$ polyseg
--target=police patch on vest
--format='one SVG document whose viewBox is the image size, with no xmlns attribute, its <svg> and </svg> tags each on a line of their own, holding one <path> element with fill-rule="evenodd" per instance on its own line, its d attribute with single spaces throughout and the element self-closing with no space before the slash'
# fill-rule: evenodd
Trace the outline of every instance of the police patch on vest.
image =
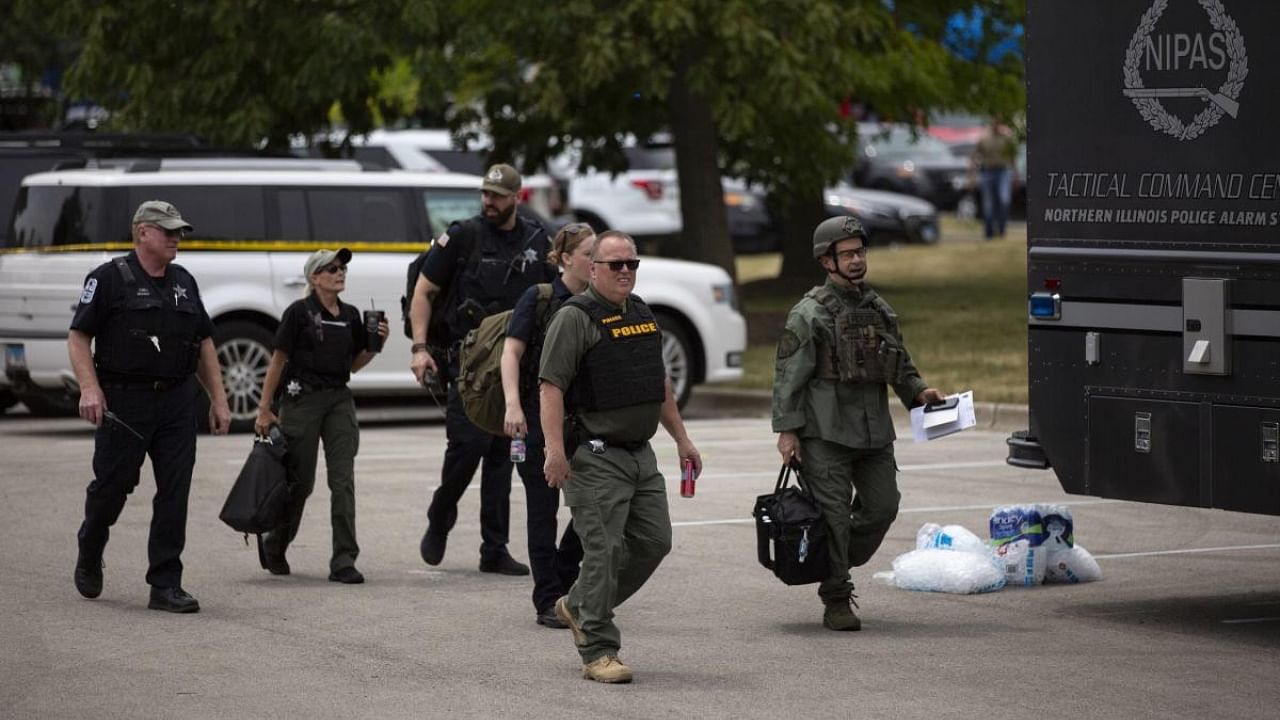
<svg viewBox="0 0 1280 720">
<path fill-rule="evenodd" d="M 789 329 L 784 329 L 783 333 L 779 341 L 777 348 L 777 359 L 784 359 L 792 355 L 800 348 L 801 342 L 797 334 Z"/>
<path fill-rule="evenodd" d="M 601 324 L 608 324 L 620 321 L 622 319 L 622 315 L 618 314 L 616 315 L 608 316 L 600 319 Z"/>
<path fill-rule="evenodd" d="M 610 331 L 612 338 L 629 337 L 658 333 L 658 328 L 656 322 L 647 322 L 612 328 Z"/>
<path fill-rule="evenodd" d="M 80 304 L 86 304 L 91 303 L 95 295 L 98 283 L 97 278 L 89 278 L 86 283 L 80 298 Z"/>
</svg>

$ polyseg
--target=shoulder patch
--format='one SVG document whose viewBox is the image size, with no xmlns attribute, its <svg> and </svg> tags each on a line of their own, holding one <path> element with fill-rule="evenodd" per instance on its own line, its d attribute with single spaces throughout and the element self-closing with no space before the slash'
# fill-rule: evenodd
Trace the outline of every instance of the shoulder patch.
<svg viewBox="0 0 1280 720">
<path fill-rule="evenodd" d="M 92 302 L 95 295 L 98 284 L 97 278 L 89 278 L 86 282 L 80 298 L 80 304 L 87 304 Z"/>
<path fill-rule="evenodd" d="M 446 246 L 450 238 L 448 233 L 446 230 L 435 242 L 435 244 L 442 248 Z"/>
<path fill-rule="evenodd" d="M 777 345 L 777 359 L 784 359 L 789 357 L 794 354 L 800 348 L 801 344 L 799 336 L 793 331 L 785 328 Z"/>
</svg>

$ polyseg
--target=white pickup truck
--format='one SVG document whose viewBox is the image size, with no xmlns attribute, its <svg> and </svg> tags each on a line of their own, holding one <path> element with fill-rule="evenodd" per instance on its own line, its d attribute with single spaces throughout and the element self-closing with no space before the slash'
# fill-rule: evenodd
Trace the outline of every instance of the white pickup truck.
<svg viewBox="0 0 1280 720">
<path fill-rule="evenodd" d="M 238 169 L 237 162 L 186 160 L 139 166 L 50 172 L 27 176 L 19 193 L 9 239 L 0 251 L 0 347 L 4 353 L 0 392 L 10 391 L 38 413 L 72 409 L 78 392 L 65 345 L 71 315 L 88 271 L 131 248 L 129 224 L 132 211 L 142 200 L 161 199 L 174 203 L 197 230 L 182 242 L 177 262 L 193 273 L 216 330 L 215 339 L 236 428 L 247 429 L 255 416 L 276 326 L 284 309 L 304 292 L 302 265 L 315 248 L 348 247 L 355 253 L 343 300 L 358 306 L 383 309 L 393 321 L 405 287 L 407 264 L 454 220 L 478 214 L 480 177 L 453 173 L 368 172 L 304 161 L 282 161 L 278 169 Z M 654 309 L 664 332 L 664 357 L 680 400 L 686 400 L 694 384 L 740 379 L 746 339 L 745 321 L 737 309 L 731 279 L 721 268 L 706 264 L 646 257 L 636 290 Z M 421 393 L 408 370 L 409 340 L 394 332 L 380 357 L 352 378 L 351 389 L 360 396 Z"/>
</svg>

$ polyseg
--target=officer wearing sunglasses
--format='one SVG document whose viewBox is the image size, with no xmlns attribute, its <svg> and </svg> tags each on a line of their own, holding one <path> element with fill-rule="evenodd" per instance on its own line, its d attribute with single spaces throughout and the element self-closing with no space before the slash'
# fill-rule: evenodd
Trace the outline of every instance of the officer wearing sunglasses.
<svg viewBox="0 0 1280 720">
<path fill-rule="evenodd" d="M 695 474 L 702 472 L 701 456 L 686 434 L 663 363 L 661 331 L 651 310 L 633 291 L 639 264 L 634 241 L 627 234 L 611 230 L 600 235 L 593 250 L 591 280 L 586 291 L 565 301 L 548 326 L 539 369 L 542 428 L 545 436 L 545 473 L 549 486 L 562 488 L 585 553 L 580 574 L 566 596 L 556 602 L 557 617 L 571 628 L 586 679 L 607 683 L 626 683 L 633 672 L 617 657 L 622 639 L 613 619 L 614 609 L 642 586 L 671 548 L 671 529 L 664 480 L 649 442 L 660 422 L 675 441 L 680 459 L 692 463 Z M 565 437 L 565 418 L 570 418 L 570 430 Z"/>
<path fill-rule="evenodd" d="M 272 424 L 279 424 L 288 442 L 287 460 L 291 490 L 284 526 L 258 538 L 259 562 L 272 575 L 292 574 L 285 553 L 298 532 L 306 500 L 314 488 L 320 442 L 324 447 L 331 506 L 332 548 L 328 580 L 345 584 L 361 584 L 365 578 L 354 565 L 359 552 L 356 536 L 354 461 L 359 447 L 359 430 L 349 384 L 350 374 L 359 371 L 376 356 L 358 308 L 340 300 L 352 255 L 349 249 L 315 251 L 303 265 L 308 285 L 305 296 L 286 308 L 276 335 L 274 351 L 268 368 L 254 430 L 265 436 Z M 390 330 L 384 318 L 376 333 L 385 340 Z"/>
</svg>

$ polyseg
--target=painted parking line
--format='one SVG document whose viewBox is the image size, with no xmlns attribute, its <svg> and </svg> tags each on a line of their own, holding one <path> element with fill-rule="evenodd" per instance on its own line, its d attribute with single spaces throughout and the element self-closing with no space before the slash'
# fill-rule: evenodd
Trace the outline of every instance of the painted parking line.
<svg viewBox="0 0 1280 720">
<path fill-rule="evenodd" d="M 1248 624 L 1264 622 L 1271 622 L 1280 621 L 1280 616 L 1274 617 L 1249 618 L 1239 619 L 1232 619 L 1219 621 L 1223 624 Z"/>
<path fill-rule="evenodd" d="M 986 510 L 1011 503 L 1005 502 L 981 503 L 983 504 L 903 508 L 899 510 L 899 515 L 929 512 L 933 513 L 974 510 Z M 672 527 L 684 527 L 754 523 L 754 518 L 736 518 L 673 522 Z M 1069 502 L 1057 501 L 1051 504 L 1073 506 L 1095 505 L 1119 503 L 1126 501 L 1107 499 L 1068 501 Z M 1050 504 L 1046 502 L 1033 504 Z"/>
<path fill-rule="evenodd" d="M 1280 549 L 1280 544 L 1259 544 L 1255 545 L 1223 546 L 1204 548 L 1190 548 L 1170 550 L 1164 550 L 1098 555 L 1094 555 L 1095 559 L 1101 560 L 1106 559 L 1120 559 L 1168 555 L 1191 554 L 1253 550 Z"/>
</svg>

